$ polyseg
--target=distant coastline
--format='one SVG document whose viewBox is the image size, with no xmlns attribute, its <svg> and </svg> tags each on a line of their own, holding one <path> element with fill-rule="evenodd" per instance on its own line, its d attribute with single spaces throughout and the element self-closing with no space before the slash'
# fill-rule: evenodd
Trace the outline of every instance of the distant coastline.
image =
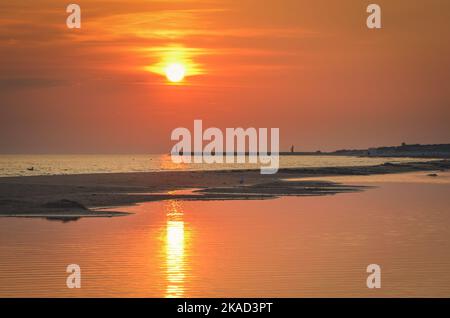
<svg viewBox="0 0 450 318">
<path fill-rule="evenodd" d="M 279 154 L 286 155 L 320 155 L 343 156 L 377 157 L 402 157 L 425 158 L 450 158 L 450 144 L 427 144 L 423 145 L 419 144 L 409 144 L 403 143 L 398 146 L 386 146 L 363 149 L 344 149 L 331 152 L 324 152 L 320 151 L 312 152 L 284 152 Z"/>
<path fill-rule="evenodd" d="M 369 157 L 397 157 L 401 158 L 405 157 L 418 158 L 438 158 L 445 159 L 450 158 L 450 144 L 408 144 L 404 143 L 398 146 L 383 146 L 364 149 L 344 149 L 328 152 L 319 150 L 306 152 L 293 151 L 287 152 L 279 152 L 280 156 L 344 156 Z M 242 153 L 235 152 L 234 156 L 241 155 L 249 156 L 250 152 Z M 198 155 L 202 155 L 202 153 L 196 153 L 192 152 L 188 154 L 192 156 Z M 259 155 L 259 153 L 250 153 L 253 155 Z"/>
</svg>

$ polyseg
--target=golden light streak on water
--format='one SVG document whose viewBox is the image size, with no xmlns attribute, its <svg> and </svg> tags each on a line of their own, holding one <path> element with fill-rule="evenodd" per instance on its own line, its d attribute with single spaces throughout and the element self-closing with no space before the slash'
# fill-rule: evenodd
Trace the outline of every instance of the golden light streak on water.
<svg viewBox="0 0 450 318">
<path fill-rule="evenodd" d="M 167 208 L 166 239 L 166 249 L 167 283 L 166 298 L 176 298 L 183 297 L 184 293 L 185 269 L 185 230 L 183 218 L 183 213 L 181 203 L 173 200 L 168 202 Z"/>
</svg>

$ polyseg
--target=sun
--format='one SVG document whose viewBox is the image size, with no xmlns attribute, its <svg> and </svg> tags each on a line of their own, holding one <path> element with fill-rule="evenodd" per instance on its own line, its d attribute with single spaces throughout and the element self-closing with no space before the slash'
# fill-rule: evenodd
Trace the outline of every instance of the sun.
<svg viewBox="0 0 450 318">
<path fill-rule="evenodd" d="M 165 74 L 167 78 L 170 82 L 176 83 L 181 82 L 184 78 L 186 73 L 186 69 L 184 65 L 180 63 L 170 63 L 165 69 Z"/>
<path fill-rule="evenodd" d="M 203 49 L 193 48 L 188 48 L 174 45 L 174 46 L 161 47 L 143 48 L 142 49 L 144 56 L 148 56 L 148 59 L 154 61 L 154 63 L 150 65 L 143 65 L 142 70 L 165 77 L 164 84 L 171 85 L 191 85 L 193 84 L 189 79 L 193 78 L 197 76 L 207 74 L 204 65 L 194 60 L 201 55 L 206 54 Z"/>
</svg>

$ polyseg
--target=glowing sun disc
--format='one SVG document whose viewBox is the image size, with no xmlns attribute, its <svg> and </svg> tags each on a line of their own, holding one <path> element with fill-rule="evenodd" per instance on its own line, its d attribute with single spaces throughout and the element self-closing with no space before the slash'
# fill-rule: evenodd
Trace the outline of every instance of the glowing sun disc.
<svg viewBox="0 0 450 318">
<path fill-rule="evenodd" d="M 168 65 L 165 69 L 165 73 L 167 78 L 170 82 L 174 82 L 174 83 L 182 81 L 184 79 L 186 72 L 185 68 L 182 64 L 176 63 L 175 63 Z"/>
</svg>

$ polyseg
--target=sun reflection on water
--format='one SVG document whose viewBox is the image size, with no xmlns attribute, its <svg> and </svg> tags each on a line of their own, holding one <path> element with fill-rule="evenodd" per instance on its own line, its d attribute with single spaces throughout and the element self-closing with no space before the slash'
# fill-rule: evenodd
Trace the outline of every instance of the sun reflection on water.
<svg viewBox="0 0 450 318">
<path fill-rule="evenodd" d="M 167 210 L 166 214 L 167 218 L 166 229 L 166 255 L 167 277 L 167 282 L 166 297 L 171 298 L 183 297 L 184 293 L 185 274 L 186 270 L 185 265 L 185 246 L 186 242 L 185 231 L 185 225 L 183 219 L 183 214 L 181 203 L 171 199 L 167 204 Z"/>
</svg>

